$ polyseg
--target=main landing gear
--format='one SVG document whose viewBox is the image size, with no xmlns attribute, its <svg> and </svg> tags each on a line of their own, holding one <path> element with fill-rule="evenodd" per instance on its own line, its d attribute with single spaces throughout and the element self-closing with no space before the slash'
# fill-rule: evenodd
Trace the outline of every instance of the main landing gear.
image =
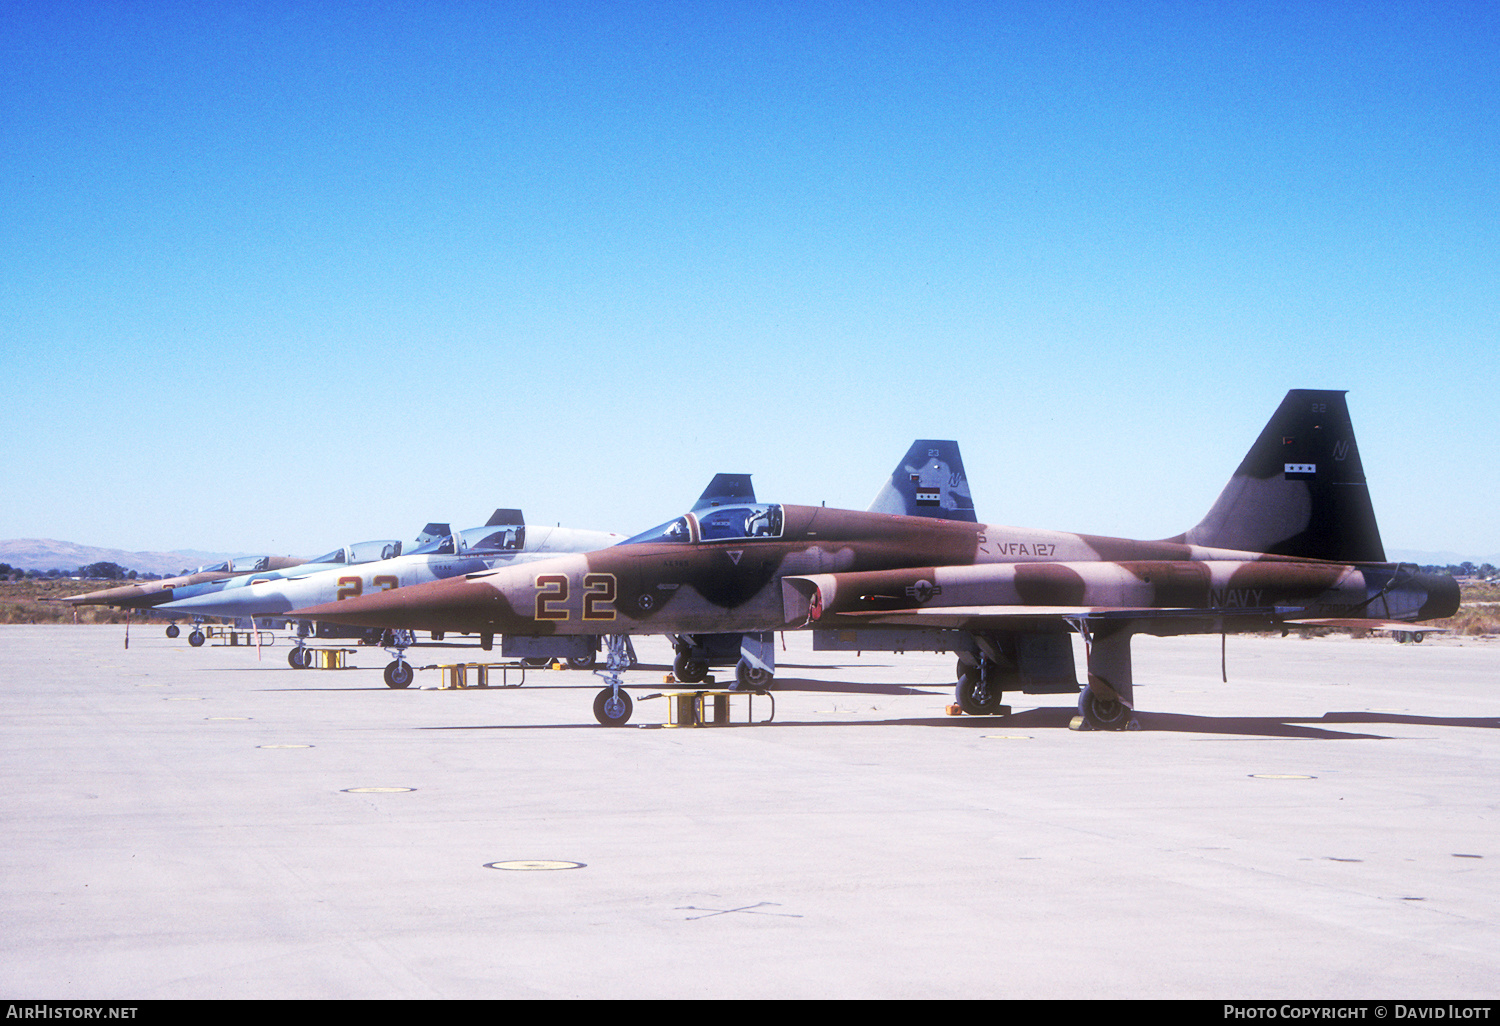
<svg viewBox="0 0 1500 1026">
<path fill-rule="evenodd" d="M 1087 654 L 1087 685 L 1078 699 L 1079 718 L 1072 723 L 1073 729 L 1114 731 L 1139 729 L 1133 706 L 1133 679 L 1130 648 L 1133 633 L 1129 626 L 1117 627 L 1107 633 L 1094 633 L 1087 618 L 1079 618 L 1075 625 L 1084 640 Z"/>
<path fill-rule="evenodd" d="M 1045 638 L 975 634 L 976 648 L 959 653 L 955 699 L 960 710 L 967 715 L 1009 715 L 1010 709 L 1001 702 L 1005 690 L 1033 693 L 1074 693 L 1076 672 L 1070 647 L 1062 648 Z M 1072 624 L 1083 638 L 1087 655 L 1087 683 L 1078 698 L 1078 715 L 1069 726 L 1077 730 L 1120 730 L 1139 729 L 1134 710 L 1130 647 L 1133 632 L 1131 624 L 1105 623 L 1105 630 L 1096 632 L 1088 618 L 1079 617 Z"/>
<path fill-rule="evenodd" d="M 703 681 L 707 675 L 709 668 L 709 664 L 706 658 L 697 657 L 693 655 L 689 646 L 680 644 L 676 648 L 676 653 L 673 664 L 673 675 L 676 681 L 683 683 L 698 683 Z"/>
<path fill-rule="evenodd" d="M 994 661 L 981 655 L 976 663 L 961 658 L 957 664 L 958 679 L 955 694 L 956 701 L 964 713 L 971 715 L 997 715 L 1004 709 L 1000 674 Z"/>
<path fill-rule="evenodd" d="M 736 664 L 735 671 L 736 688 L 740 690 L 769 690 L 774 676 L 772 671 L 764 667 L 755 665 L 743 658 Z"/>
<path fill-rule="evenodd" d="M 674 653 L 673 674 L 677 682 L 694 685 L 705 680 L 711 666 L 727 664 L 734 659 L 734 689 L 762 691 L 772 688 L 775 663 L 774 634 L 769 632 L 751 634 L 673 635 Z"/>
<path fill-rule="evenodd" d="M 1084 724 L 1088 729 L 1101 730 L 1124 730 L 1129 728 L 1133 715 L 1132 709 L 1122 701 L 1118 695 L 1107 696 L 1091 686 L 1084 689 L 1079 698 L 1078 708 Z"/>
</svg>

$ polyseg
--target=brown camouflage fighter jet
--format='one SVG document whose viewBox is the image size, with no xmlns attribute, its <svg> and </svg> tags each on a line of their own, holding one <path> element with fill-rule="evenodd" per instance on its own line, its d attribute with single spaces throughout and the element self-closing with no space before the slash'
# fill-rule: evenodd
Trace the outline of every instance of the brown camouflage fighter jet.
<svg viewBox="0 0 1500 1026">
<path fill-rule="evenodd" d="M 955 521 L 780 504 L 727 506 L 685 515 L 609 549 L 303 609 L 291 615 L 366 626 L 529 635 L 609 635 L 611 659 L 594 714 L 606 726 L 626 723 L 632 705 L 618 678 L 626 634 L 743 632 L 764 642 L 747 648 L 736 675 L 743 687 L 769 684 L 771 644 L 769 632 L 791 629 L 921 632 L 959 654 L 958 700 L 967 712 L 996 711 L 1003 691 L 1078 691 L 1069 633 L 1085 639 L 1088 678 L 1078 703 L 1086 726 L 1121 730 L 1134 722 L 1130 643 L 1132 636 L 1279 630 L 1298 625 L 1336 625 L 1419 632 L 1413 622 L 1450 616 L 1459 604 L 1454 580 L 1386 560 L 1342 391 L 1292 390 L 1284 400 L 1202 523 L 1174 539 L 1141 541 Z"/>
</svg>

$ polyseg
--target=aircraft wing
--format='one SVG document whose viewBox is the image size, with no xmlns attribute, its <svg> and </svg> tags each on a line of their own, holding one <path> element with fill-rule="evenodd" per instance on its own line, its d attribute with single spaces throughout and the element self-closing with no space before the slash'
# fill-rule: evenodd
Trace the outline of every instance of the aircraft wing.
<svg viewBox="0 0 1500 1026">
<path fill-rule="evenodd" d="M 973 606 L 917 607 L 895 610 L 875 610 L 838 613 L 835 620 L 865 625 L 944 628 L 975 630 L 1015 628 L 1044 621 L 1071 623 L 1082 619 L 1101 625 L 1106 621 L 1119 620 L 1203 619 L 1210 618 L 1265 620 L 1274 615 L 1274 609 L 1237 609 L 1232 611 L 1188 608 L 1014 605 L 1010 606 Z"/>
<path fill-rule="evenodd" d="M 1049 621 L 1073 624 L 1081 620 L 1101 628 L 1111 621 L 1154 621 L 1165 623 L 1199 620 L 1212 623 L 1202 629 L 1216 634 L 1219 624 L 1272 630 L 1278 627 L 1321 627 L 1360 629 L 1372 631 L 1416 633 L 1444 632 L 1446 628 L 1371 618 L 1312 618 L 1286 619 L 1274 608 L 1243 608 L 1231 609 L 1074 606 L 1017 606 L 952 606 L 840 612 L 834 619 L 839 622 L 872 626 L 949 628 L 975 631 L 1013 629 Z M 836 627 L 836 623 L 821 624 L 817 626 Z"/>
</svg>

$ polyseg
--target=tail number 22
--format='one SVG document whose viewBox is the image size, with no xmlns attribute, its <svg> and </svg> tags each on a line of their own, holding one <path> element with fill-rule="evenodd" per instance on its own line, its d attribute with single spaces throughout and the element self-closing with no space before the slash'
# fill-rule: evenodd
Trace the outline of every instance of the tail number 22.
<svg viewBox="0 0 1500 1026">
<path fill-rule="evenodd" d="M 540 621 L 566 621 L 571 617 L 567 605 L 570 595 L 570 578 L 562 574 L 538 575 L 535 581 L 536 590 L 534 619 Z M 616 614 L 613 605 L 617 595 L 617 583 L 615 575 L 607 573 L 590 573 L 583 577 L 583 598 L 582 621 L 614 621 Z"/>
</svg>

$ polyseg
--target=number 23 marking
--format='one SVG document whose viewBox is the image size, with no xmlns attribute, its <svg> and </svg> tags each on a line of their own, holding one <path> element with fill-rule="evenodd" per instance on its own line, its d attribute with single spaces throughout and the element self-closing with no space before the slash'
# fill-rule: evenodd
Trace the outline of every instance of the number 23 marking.
<svg viewBox="0 0 1500 1026">
<path fill-rule="evenodd" d="M 338 589 L 335 600 L 341 601 L 346 599 L 359 597 L 363 590 L 363 583 L 361 578 L 356 576 L 348 576 L 338 578 Z M 371 586 L 382 591 L 387 591 L 399 587 L 399 578 L 394 575 L 380 575 L 371 579 Z"/>
</svg>

